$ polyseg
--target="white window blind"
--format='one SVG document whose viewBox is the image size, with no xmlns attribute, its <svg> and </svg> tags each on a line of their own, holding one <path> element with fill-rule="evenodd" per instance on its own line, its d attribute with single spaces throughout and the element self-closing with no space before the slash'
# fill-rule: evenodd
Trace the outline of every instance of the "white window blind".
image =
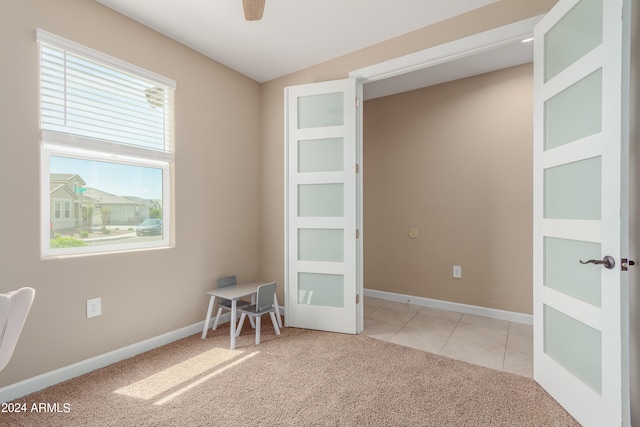
<svg viewBox="0 0 640 427">
<path fill-rule="evenodd" d="M 174 81 L 38 29 L 37 38 L 40 48 L 40 117 L 43 142 L 73 146 L 140 157 L 172 161 L 174 150 L 174 94 L 176 86 Z"/>
</svg>

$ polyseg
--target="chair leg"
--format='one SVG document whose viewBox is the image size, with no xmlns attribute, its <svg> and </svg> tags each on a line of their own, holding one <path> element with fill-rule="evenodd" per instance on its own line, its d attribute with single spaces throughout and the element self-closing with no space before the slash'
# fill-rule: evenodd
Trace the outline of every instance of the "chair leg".
<svg viewBox="0 0 640 427">
<path fill-rule="evenodd" d="M 223 308 L 219 308 L 212 327 L 212 330 L 215 330 L 217 327 Z"/>
<path fill-rule="evenodd" d="M 252 305 L 256 303 L 255 298 L 256 300 L 256 294 L 252 294 L 251 297 L 250 301 Z M 255 329 L 255 322 L 252 316 L 249 317 L 250 323 L 252 328 Z"/>
<path fill-rule="evenodd" d="M 273 311 L 269 313 L 271 318 L 272 323 L 274 327 L 276 334 L 276 335 L 280 335 L 280 330 L 278 326 L 278 322 L 277 322 L 275 313 Z"/>
<path fill-rule="evenodd" d="M 236 337 L 240 335 L 246 314 L 242 312 L 238 326 L 236 328 Z"/>
<path fill-rule="evenodd" d="M 261 320 L 261 316 L 259 316 L 255 318 L 256 324 L 256 337 L 255 342 L 256 344 L 260 344 L 260 330 Z"/>
<path fill-rule="evenodd" d="M 278 303 L 277 296 L 278 295 L 274 294 L 274 307 L 275 311 L 279 326 L 281 327 L 283 326 L 282 321 L 282 319 Z"/>
</svg>

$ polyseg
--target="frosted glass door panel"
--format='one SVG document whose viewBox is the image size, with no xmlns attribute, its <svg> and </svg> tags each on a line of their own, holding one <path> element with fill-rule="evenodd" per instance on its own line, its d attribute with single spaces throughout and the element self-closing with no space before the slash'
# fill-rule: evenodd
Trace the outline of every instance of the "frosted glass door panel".
<svg viewBox="0 0 640 427">
<path fill-rule="evenodd" d="M 599 133 L 602 129 L 602 70 L 599 69 L 546 101 L 545 106 L 545 150 L 549 149 L 592 135 Z"/>
<path fill-rule="evenodd" d="M 322 139 L 298 141 L 298 173 L 343 171 L 344 167 L 343 152 L 344 152 L 343 143 L 343 138 L 331 138 L 327 139 Z"/>
<path fill-rule="evenodd" d="M 302 304 L 319 306 L 336 307 L 340 308 L 344 307 L 344 278 L 342 275 L 310 273 L 298 273 L 298 303 Z"/>
<path fill-rule="evenodd" d="M 594 48 L 602 43 L 603 35 L 602 17 L 603 13 L 603 0 L 584 0 L 579 3 L 552 28 L 548 32 L 545 37 L 545 81 L 549 80 L 558 74 Z"/>
<path fill-rule="evenodd" d="M 568 371 L 600 395 L 602 391 L 602 343 L 601 332 L 545 304 L 544 309 L 544 352 L 561 365 Z"/>
<path fill-rule="evenodd" d="M 544 173 L 544 217 L 552 219 L 576 219 L 597 220 L 601 219 L 601 156 L 591 158 L 546 169 Z"/>
<path fill-rule="evenodd" d="M 313 128 L 344 125 L 344 109 L 343 105 L 344 95 L 342 92 L 317 95 L 304 96 L 298 98 L 298 129 Z"/>
<path fill-rule="evenodd" d="M 344 262 L 344 231 L 341 229 L 298 229 L 298 260 L 329 262 Z"/>
<path fill-rule="evenodd" d="M 601 266 L 591 264 L 581 265 L 579 260 L 601 259 L 601 245 L 596 243 L 549 237 L 544 237 L 544 274 L 545 280 L 543 285 L 588 303 L 597 307 L 601 307 Z"/>
<path fill-rule="evenodd" d="M 303 217 L 343 217 L 344 213 L 344 184 L 302 184 L 298 186 L 298 216 Z"/>
</svg>

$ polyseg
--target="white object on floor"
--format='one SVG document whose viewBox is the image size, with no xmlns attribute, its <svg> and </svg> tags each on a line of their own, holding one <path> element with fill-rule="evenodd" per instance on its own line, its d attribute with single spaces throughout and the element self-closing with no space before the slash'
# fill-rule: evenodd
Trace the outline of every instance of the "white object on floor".
<svg viewBox="0 0 640 427">
<path fill-rule="evenodd" d="M 35 296 L 35 290 L 29 287 L 25 287 L 5 294 L 0 294 L 0 370 L 4 369 L 12 357 L 15 348 Z"/>
</svg>

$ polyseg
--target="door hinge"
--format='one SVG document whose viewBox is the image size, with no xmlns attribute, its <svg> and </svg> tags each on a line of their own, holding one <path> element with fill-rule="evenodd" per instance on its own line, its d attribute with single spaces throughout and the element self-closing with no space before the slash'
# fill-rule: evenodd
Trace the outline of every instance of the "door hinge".
<svg viewBox="0 0 640 427">
<path fill-rule="evenodd" d="M 635 262 L 626 258 L 622 258 L 621 261 L 621 271 L 628 271 L 628 267 L 630 266 L 634 266 L 635 264 Z"/>
<path fill-rule="evenodd" d="M 357 173 L 358 175 L 360 171 L 359 164 L 356 163 L 355 168 L 356 175 Z"/>
<path fill-rule="evenodd" d="M 358 229 L 356 229 L 356 234 L 355 232 L 356 236 L 356 239 L 359 239 L 360 235 L 360 230 Z"/>
<path fill-rule="evenodd" d="M 360 106 L 360 102 L 359 98 L 356 97 L 355 104 L 356 108 L 359 108 Z"/>
<path fill-rule="evenodd" d="M 356 294 L 356 305 L 359 304 L 360 297 L 359 294 Z"/>
</svg>

